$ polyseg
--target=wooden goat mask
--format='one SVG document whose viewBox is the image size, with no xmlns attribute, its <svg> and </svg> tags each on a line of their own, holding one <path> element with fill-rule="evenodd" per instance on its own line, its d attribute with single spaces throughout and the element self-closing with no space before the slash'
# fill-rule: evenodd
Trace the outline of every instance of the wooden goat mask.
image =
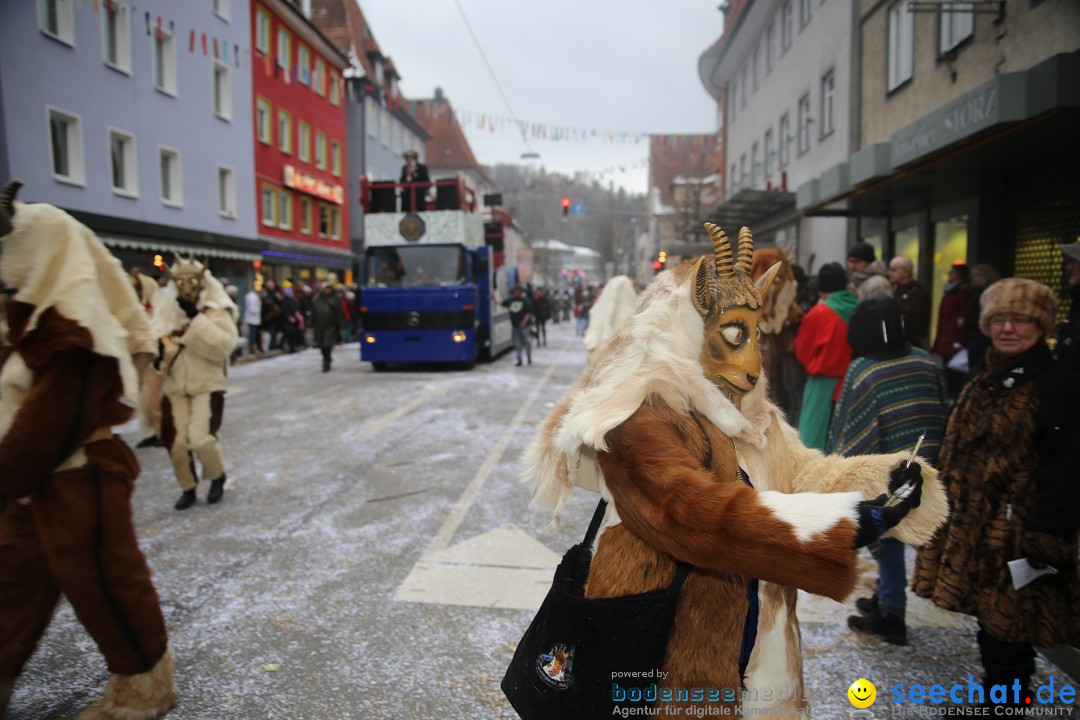
<svg viewBox="0 0 1080 720">
<path fill-rule="evenodd" d="M 163 270 L 176 286 L 178 296 L 193 302 L 197 302 L 204 285 L 204 277 L 209 268 L 209 259 L 205 257 L 202 263 L 198 262 L 192 253 L 186 258 L 174 253 L 175 262 L 172 267 L 163 266 Z"/>
<path fill-rule="evenodd" d="M 743 227 L 739 236 L 737 256 L 733 256 L 731 243 L 724 231 L 714 224 L 704 223 L 713 241 L 714 255 L 700 258 L 693 272 L 692 296 L 695 307 L 705 323 L 705 334 L 699 360 L 707 378 L 715 384 L 738 406 L 742 398 L 754 388 L 761 373 L 761 361 L 758 326 L 761 319 L 762 300 L 783 263 L 776 263 L 755 283 L 751 278 L 753 239 L 750 229 Z"/>
</svg>

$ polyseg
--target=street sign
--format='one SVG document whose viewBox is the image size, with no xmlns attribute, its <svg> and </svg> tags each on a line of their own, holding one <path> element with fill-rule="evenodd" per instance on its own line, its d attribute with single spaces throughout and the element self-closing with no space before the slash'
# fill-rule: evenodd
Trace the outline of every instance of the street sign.
<svg viewBox="0 0 1080 720">
<path fill-rule="evenodd" d="M 572 208 L 573 214 L 579 216 L 583 215 L 585 212 L 585 206 L 579 203 L 573 205 Z"/>
</svg>

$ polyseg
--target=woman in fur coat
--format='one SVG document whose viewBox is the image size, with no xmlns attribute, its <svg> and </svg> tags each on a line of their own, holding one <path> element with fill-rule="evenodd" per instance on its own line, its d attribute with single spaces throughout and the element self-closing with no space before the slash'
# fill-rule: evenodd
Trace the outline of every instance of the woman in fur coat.
<svg viewBox="0 0 1080 720">
<path fill-rule="evenodd" d="M 884 535 L 921 546 L 945 518 L 947 503 L 934 470 L 918 462 L 903 474 L 904 453 L 838 458 L 807 449 L 767 396 L 757 339 L 761 299 L 781 266 L 775 265 L 755 284 L 750 278 L 753 239 L 744 227 L 735 258 L 726 234 L 709 224 L 715 255 L 687 262 L 657 276 L 639 299 L 636 314 L 592 357 L 582 375 L 542 427 L 525 454 L 525 479 L 535 487 L 534 502 L 554 507 L 556 521 L 575 483 L 593 484 L 608 505 L 588 576 L 586 598 L 614 597 L 667 587 L 679 561 L 695 566 L 682 588 L 666 650 L 661 687 L 746 689 L 733 703 L 746 711 L 767 707 L 771 717 L 805 717 L 809 705 L 803 685 L 799 628 L 795 612 L 797 588 L 843 600 L 856 585 L 856 549 Z M 918 486 L 922 478 L 921 505 L 914 495 L 896 507 L 883 507 L 888 486 L 909 478 Z M 723 701 L 667 708 L 691 713 Z"/>
<path fill-rule="evenodd" d="M 1054 324 L 1056 299 L 1051 288 L 1031 280 L 1010 277 L 990 285 L 981 296 L 980 328 L 992 341 L 983 370 L 965 386 L 950 417 L 939 458 L 941 474 L 953 506 L 950 521 L 933 543 L 919 553 L 912 585 L 915 592 L 943 608 L 976 616 L 980 624 L 977 639 L 985 672 L 986 701 L 993 685 L 1007 685 L 1010 702 L 1015 679 L 1025 691 L 1035 670 L 1033 646 L 1080 645 L 1080 582 L 1077 571 L 1080 494 L 1080 423 L 1075 412 L 1080 405 L 1080 380 L 1068 369 L 1055 364 L 1044 337 Z M 1006 563 L 1024 557 L 1037 567 L 1050 566 L 1059 570 L 1016 590 Z"/>
<path fill-rule="evenodd" d="M 0 321 L 0 481 L 0 716 L 4 716 L 14 683 L 46 629 L 62 592 L 106 659 L 111 674 L 103 698 L 79 716 L 80 720 L 139 720 L 157 717 L 177 703 L 165 626 L 148 565 L 137 544 L 130 502 L 139 467 L 132 450 L 109 429 L 128 420 L 139 389 L 132 344 L 146 340 L 146 317 L 118 263 L 87 228 L 53 205 L 13 203 L 16 186 L 10 185 L 0 197 L 0 276 L 6 293 Z"/>
</svg>

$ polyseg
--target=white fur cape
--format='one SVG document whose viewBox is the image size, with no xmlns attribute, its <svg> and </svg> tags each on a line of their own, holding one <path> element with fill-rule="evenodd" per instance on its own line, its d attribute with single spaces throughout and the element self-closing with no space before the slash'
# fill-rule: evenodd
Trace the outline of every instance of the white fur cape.
<svg viewBox="0 0 1080 720">
<path fill-rule="evenodd" d="M 606 283 L 598 299 L 590 311 L 588 325 L 584 338 L 584 344 L 589 354 L 596 350 L 619 330 L 626 321 L 635 313 L 637 294 L 631 279 L 623 274 L 612 278 Z"/>
</svg>

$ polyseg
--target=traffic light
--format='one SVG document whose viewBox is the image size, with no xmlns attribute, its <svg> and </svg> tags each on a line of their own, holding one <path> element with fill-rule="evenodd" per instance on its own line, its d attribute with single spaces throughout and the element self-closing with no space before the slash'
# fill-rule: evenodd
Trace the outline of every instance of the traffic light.
<svg viewBox="0 0 1080 720">
<path fill-rule="evenodd" d="M 656 260 L 653 261 L 652 265 L 655 271 L 659 272 L 665 269 L 667 259 L 667 255 L 666 251 L 660 251 Z"/>
<path fill-rule="evenodd" d="M 564 217 L 568 216 L 571 204 L 571 200 L 567 197 L 563 197 L 561 200 L 561 205 Z"/>
</svg>

